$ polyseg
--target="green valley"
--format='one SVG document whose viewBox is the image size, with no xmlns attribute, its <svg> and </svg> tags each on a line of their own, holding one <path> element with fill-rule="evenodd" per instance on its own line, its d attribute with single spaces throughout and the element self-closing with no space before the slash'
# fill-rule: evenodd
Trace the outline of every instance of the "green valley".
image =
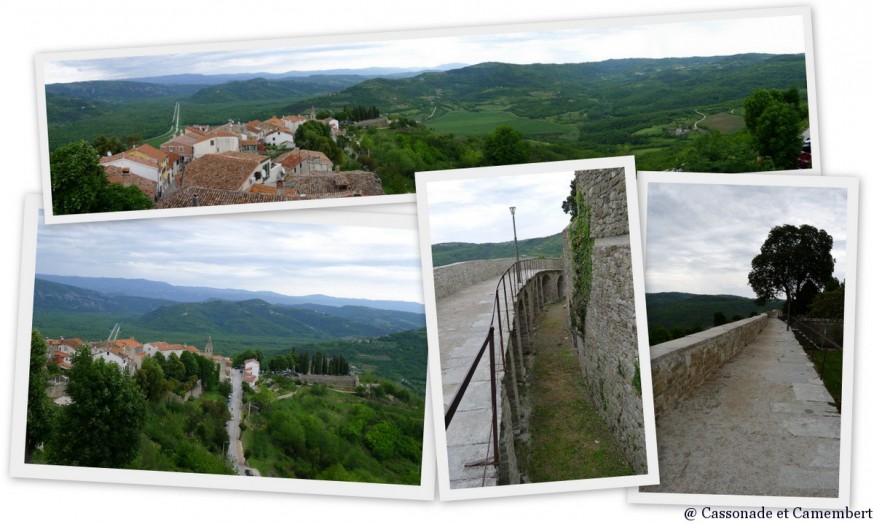
<svg viewBox="0 0 874 524">
<path fill-rule="evenodd" d="M 319 118 L 335 116 L 343 131 L 335 139 L 344 152 L 334 151 L 329 155 L 340 170 L 367 170 L 378 174 L 386 194 L 414 192 L 413 172 L 501 164 L 490 156 L 487 137 L 503 127 L 515 129 L 527 144 L 523 163 L 635 154 L 638 170 L 699 170 L 731 172 L 779 168 L 757 150 L 744 121 L 744 101 L 758 90 L 798 90 L 798 127 L 788 133 L 800 134 L 808 120 L 805 55 L 748 54 L 725 56 L 653 59 L 624 59 L 587 63 L 521 65 L 489 62 L 443 71 L 424 72 L 407 78 L 375 78 L 363 75 L 329 75 L 298 78 L 258 78 L 207 85 L 170 85 L 112 81 L 47 85 L 46 90 L 50 150 L 81 138 L 90 142 L 99 136 L 140 137 L 155 147 L 167 138 L 175 103 L 180 102 L 182 124 L 218 125 L 290 114 L 315 114 Z M 354 107 L 372 107 L 388 118 L 383 125 L 358 127 L 354 121 L 342 119 Z M 782 168 L 794 168 L 794 157 L 781 161 Z"/>
</svg>

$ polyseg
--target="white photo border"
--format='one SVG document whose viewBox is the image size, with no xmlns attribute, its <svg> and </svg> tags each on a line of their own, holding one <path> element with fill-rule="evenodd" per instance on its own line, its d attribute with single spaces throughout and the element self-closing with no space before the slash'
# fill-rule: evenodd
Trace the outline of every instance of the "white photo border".
<svg viewBox="0 0 874 524">
<path fill-rule="evenodd" d="M 439 493 L 441 500 L 459 500 L 628 487 L 658 483 L 658 466 L 647 325 L 646 321 L 640 222 L 638 211 L 634 156 L 591 159 L 416 173 L 419 225 L 429 351 L 429 376 L 432 395 Z M 495 178 L 537 174 L 570 176 L 577 170 L 624 168 L 625 176 L 635 309 L 636 313 L 647 465 L 647 473 L 629 476 L 456 489 L 450 487 L 446 430 L 443 424 L 444 405 L 432 253 L 430 220 L 428 210 L 428 184 L 446 181 Z"/>
<path fill-rule="evenodd" d="M 24 463 L 24 457 L 28 394 L 30 341 L 32 325 L 38 222 L 43 200 L 39 194 L 25 195 L 22 241 L 18 330 L 14 377 L 10 463 L 9 475 L 13 477 L 43 479 L 240 490 L 251 491 L 384 498 L 432 501 L 434 497 L 435 475 L 435 457 L 430 397 L 431 385 L 427 383 L 423 427 L 422 460 L 419 485 L 404 485 L 241 476 L 46 465 Z M 247 214 L 245 219 L 306 224 L 321 224 L 408 230 L 416 230 L 416 218 L 410 215 L 350 213 L 334 210 L 311 210 L 288 212 L 263 212 Z"/>
<path fill-rule="evenodd" d="M 844 349 L 842 379 L 839 481 L 838 495 L 833 498 L 671 493 L 643 492 L 636 488 L 628 488 L 627 493 L 628 502 L 636 504 L 654 504 L 768 507 L 834 508 L 835 504 L 848 505 L 850 500 L 852 426 L 854 397 L 853 393 L 854 371 L 858 238 L 859 192 L 859 178 L 848 177 L 787 175 L 775 177 L 759 173 L 735 174 L 683 173 L 669 173 L 640 171 L 638 175 L 638 189 L 642 230 L 645 244 L 648 188 L 650 183 L 671 184 L 689 184 L 786 187 L 841 188 L 847 190 L 846 224 L 847 237 L 846 278 L 844 330 Z"/>
<path fill-rule="evenodd" d="M 195 44 L 160 45 L 124 48 L 40 53 L 35 56 L 35 77 L 41 172 L 46 224 L 129 219 L 170 216 L 184 216 L 223 213 L 354 206 L 377 204 L 399 204 L 415 202 L 415 194 L 323 199 L 253 204 L 243 204 L 190 208 L 59 215 L 54 215 L 52 206 L 51 181 L 45 82 L 45 67 L 47 63 L 63 60 L 79 60 L 203 52 L 259 49 L 275 46 L 291 47 L 336 44 L 363 44 L 392 40 L 409 40 L 456 36 L 487 35 L 534 31 L 553 31 L 596 28 L 611 28 L 647 24 L 653 25 L 686 22 L 701 22 L 736 19 L 800 16 L 803 24 L 812 160 L 812 167 L 791 172 L 796 174 L 821 175 L 821 151 L 819 139 L 811 14 L 809 7 L 791 7 L 628 17 L 446 28 L 314 36 Z"/>
</svg>

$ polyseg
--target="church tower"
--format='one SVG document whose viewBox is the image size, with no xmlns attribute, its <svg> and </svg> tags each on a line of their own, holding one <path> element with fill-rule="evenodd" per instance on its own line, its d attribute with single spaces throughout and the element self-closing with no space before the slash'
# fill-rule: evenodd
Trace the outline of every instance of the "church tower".
<svg viewBox="0 0 874 524">
<path fill-rule="evenodd" d="M 209 336 L 208 341 L 205 346 L 204 351 L 205 355 L 210 358 L 213 356 L 213 344 L 211 338 L 211 336 Z"/>
</svg>

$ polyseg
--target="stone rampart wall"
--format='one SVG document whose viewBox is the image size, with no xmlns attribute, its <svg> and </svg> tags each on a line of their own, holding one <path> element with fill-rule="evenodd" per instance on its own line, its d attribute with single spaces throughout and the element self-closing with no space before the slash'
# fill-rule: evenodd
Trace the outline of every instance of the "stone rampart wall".
<svg viewBox="0 0 874 524">
<path fill-rule="evenodd" d="M 359 385 L 359 379 L 357 375 L 330 375 L 308 374 L 300 374 L 300 379 L 310 384 L 316 384 L 334 386 L 350 387 L 353 388 Z"/>
<path fill-rule="evenodd" d="M 646 449 L 639 361 L 639 353 L 625 179 L 624 169 L 611 169 L 576 172 L 576 186 L 589 213 L 589 236 L 592 240 L 591 275 L 588 281 L 589 298 L 585 308 L 585 320 L 574 334 L 574 342 L 589 395 L 636 472 L 643 475 L 647 470 Z M 565 232 L 565 272 L 569 279 L 568 290 L 574 290 L 580 277 L 573 270 L 573 247 L 568 228 Z M 578 305 L 571 299 L 573 292 L 569 291 L 569 313 L 573 316 Z"/>
<path fill-rule="evenodd" d="M 493 277 L 497 279 L 500 275 L 512 266 L 515 261 L 515 258 L 480 260 L 456 263 L 434 268 L 435 299 L 441 299 L 473 284 Z"/>
<path fill-rule="evenodd" d="M 736 355 L 760 333 L 767 323 L 768 314 L 762 314 L 757 316 L 716 327 L 651 347 L 651 358 L 654 405 L 657 416 L 676 404 L 720 369 L 722 365 Z"/>
</svg>

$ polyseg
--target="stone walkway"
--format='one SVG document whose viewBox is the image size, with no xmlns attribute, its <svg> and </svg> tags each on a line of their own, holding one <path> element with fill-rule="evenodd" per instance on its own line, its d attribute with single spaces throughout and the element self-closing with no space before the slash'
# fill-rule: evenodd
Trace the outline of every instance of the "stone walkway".
<svg viewBox="0 0 874 524">
<path fill-rule="evenodd" d="M 486 337 L 491 320 L 495 289 L 497 278 L 480 282 L 445 298 L 437 300 L 437 317 L 442 376 L 444 411 L 452 400 Z M 491 429 L 491 392 L 490 388 L 488 350 L 481 360 L 472 380 L 447 432 L 447 448 L 451 488 L 464 488 L 497 485 L 497 470 L 492 466 L 464 466 L 470 463 L 484 460 L 493 456 Z M 496 371 L 499 377 L 504 372 L 497 354 Z M 501 385 L 498 381 L 497 388 L 498 402 L 500 403 Z"/>
<path fill-rule="evenodd" d="M 660 485 L 640 488 L 642 492 L 819 497 L 836 497 L 838 493 L 840 415 L 832 404 L 833 400 L 801 347 L 782 321 L 772 318 L 757 338 L 689 398 L 658 418 L 657 427 Z"/>
</svg>

